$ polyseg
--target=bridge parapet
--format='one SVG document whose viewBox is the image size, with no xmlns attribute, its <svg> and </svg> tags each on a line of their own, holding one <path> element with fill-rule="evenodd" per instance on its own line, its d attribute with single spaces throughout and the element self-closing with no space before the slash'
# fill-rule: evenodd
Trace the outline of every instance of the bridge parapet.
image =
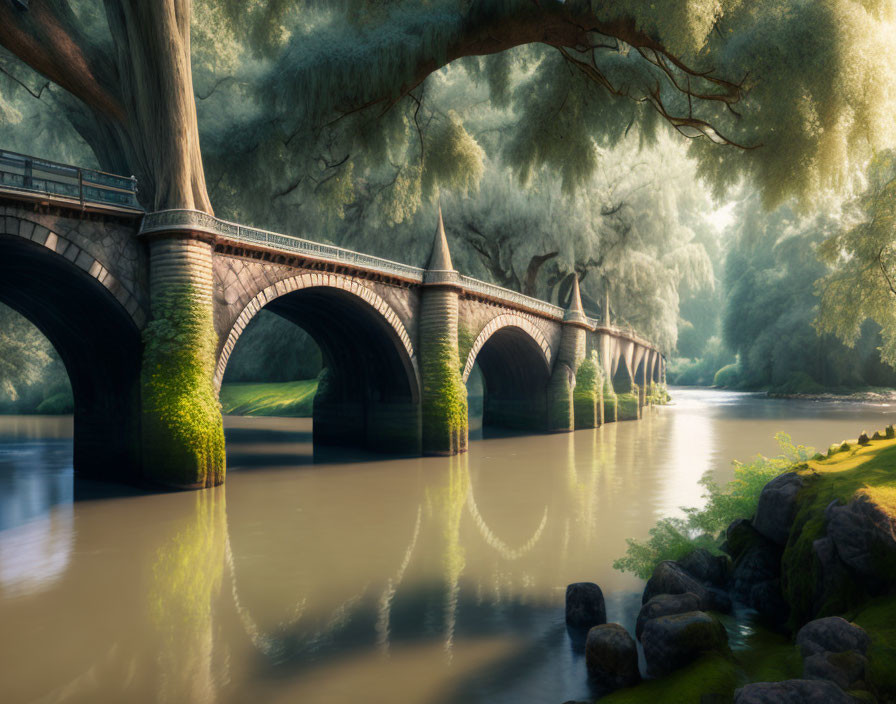
<svg viewBox="0 0 896 704">
<path fill-rule="evenodd" d="M 424 269 L 328 244 L 319 243 L 298 237 L 247 226 L 221 219 L 200 211 L 190 210 L 167 210 L 146 214 L 140 229 L 140 235 L 151 235 L 155 233 L 170 233 L 180 230 L 193 233 L 202 233 L 246 244 L 299 254 L 312 258 L 343 264 L 390 275 L 422 284 Z"/>
<path fill-rule="evenodd" d="M 450 282 L 437 280 L 440 272 L 428 271 L 422 268 L 328 244 L 320 243 L 299 237 L 247 226 L 218 218 L 201 211 L 180 209 L 146 213 L 140 228 L 140 235 L 148 236 L 158 233 L 171 233 L 180 230 L 190 233 L 202 233 L 221 239 L 277 251 L 298 254 L 308 258 L 339 264 L 394 277 L 416 284 Z M 530 312 L 555 321 L 563 321 L 566 311 L 561 307 L 545 301 L 465 275 L 456 276 L 451 272 L 451 283 L 461 289 L 464 294 L 480 297 L 516 309 Z M 586 318 L 587 323 L 596 333 L 603 333 L 629 340 L 648 349 L 657 349 L 631 329 L 605 325 L 594 318 Z"/>
</svg>

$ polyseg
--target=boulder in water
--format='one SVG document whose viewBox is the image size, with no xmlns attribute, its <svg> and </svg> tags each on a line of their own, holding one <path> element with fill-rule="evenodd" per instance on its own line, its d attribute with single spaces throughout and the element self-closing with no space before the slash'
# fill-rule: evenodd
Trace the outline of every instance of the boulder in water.
<svg viewBox="0 0 896 704">
<path fill-rule="evenodd" d="M 700 598 L 692 592 L 687 592 L 683 594 L 661 594 L 652 598 L 642 606 L 638 616 L 636 628 L 636 637 L 640 640 L 645 624 L 650 620 L 663 616 L 685 613 L 700 610 Z"/>
<path fill-rule="evenodd" d="M 585 649 L 586 663 L 589 675 L 603 690 L 610 691 L 636 684 L 641 679 L 638 667 L 638 656 L 636 643 L 629 633 L 618 623 L 610 623 L 592 627 L 588 633 Z"/>
<path fill-rule="evenodd" d="M 586 629 L 606 623 L 606 611 L 604 597 L 600 588 L 597 584 L 589 582 L 580 582 L 568 585 L 566 591 L 566 624 L 572 627 Z"/>
</svg>

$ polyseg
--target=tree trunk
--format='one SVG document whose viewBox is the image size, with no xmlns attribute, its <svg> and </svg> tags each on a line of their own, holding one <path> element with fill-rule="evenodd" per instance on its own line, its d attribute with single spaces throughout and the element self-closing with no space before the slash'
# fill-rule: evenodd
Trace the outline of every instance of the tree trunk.
<svg viewBox="0 0 896 704">
<path fill-rule="evenodd" d="M 200 148 L 191 67 L 190 34 L 191 0 L 106 0 L 108 21 L 115 43 L 122 99 L 127 116 L 127 140 L 123 140 L 131 152 L 129 160 L 145 179 L 144 187 L 152 196 L 152 209 L 185 208 L 213 213 L 207 192 Z"/>
<path fill-rule="evenodd" d="M 149 209 L 188 208 L 212 212 L 205 181 L 200 150 L 190 58 L 191 0 L 105 0 L 106 16 L 112 38 L 112 52 L 107 45 L 90 39 L 66 0 L 31 0 L 27 9 L 16 9 L 10 2 L 0 2 L 0 44 L 32 68 L 66 90 L 72 98 L 63 105 L 74 127 L 94 151 L 102 169 L 137 176 L 140 202 Z"/>
</svg>

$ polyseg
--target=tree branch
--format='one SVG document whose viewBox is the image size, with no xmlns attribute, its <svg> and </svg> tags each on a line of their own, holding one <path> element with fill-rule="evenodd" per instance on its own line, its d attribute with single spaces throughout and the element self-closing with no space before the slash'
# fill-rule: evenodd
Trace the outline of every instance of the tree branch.
<svg viewBox="0 0 896 704">
<path fill-rule="evenodd" d="M 17 9 L 7 0 L 0 1 L 0 44 L 26 64 L 82 101 L 93 109 L 119 121 L 125 121 L 125 111 L 121 103 L 112 61 L 103 49 L 90 41 L 80 26 L 77 18 L 66 0 L 31 0 L 27 10 Z"/>
</svg>

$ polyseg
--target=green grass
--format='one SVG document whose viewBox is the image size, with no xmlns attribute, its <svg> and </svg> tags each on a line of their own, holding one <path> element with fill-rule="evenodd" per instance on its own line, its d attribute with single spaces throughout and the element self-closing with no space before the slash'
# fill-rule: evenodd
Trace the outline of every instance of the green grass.
<svg viewBox="0 0 896 704">
<path fill-rule="evenodd" d="M 733 661 L 719 655 L 711 654 L 704 656 L 691 665 L 663 678 L 644 681 L 640 684 L 630 688 L 620 690 L 600 699 L 601 704 L 654 704 L 658 702 L 665 704 L 692 704 L 699 703 L 702 697 L 717 698 L 730 701 L 736 688 L 741 683 L 738 671 Z"/>
<path fill-rule="evenodd" d="M 869 602 L 851 619 L 858 625 L 865 629 L 870 635 L 872 643 L 868 652 L 869 662 L 868 679 L 875 684 L 883 701 L 896 701 L 896 597 L 889 596 Z"/>
<path fill-rule="evenodd" d="M 811 543 L 824 535 L 825 527 L 824 509 L 835 499 L 844 505 L 859 494 L 864 494 L 890 516 L 896 516 L 896 440 L 871 440 L 868 445 L 860 446 L 855 441 L 845 442 L 827 458 L 809 461 L 801 471 L 806 483 L 799 496 L 798 510 L 783 559 L 785 596 L 792 607 L 792 626 L 799 626 L 813 615 L 822 616 L 846 612 L 858 607 L 866 598 L 858 584 L 851 579 L 829 594 L 819 613 L 813 614 L 812 601 L 817 576 Z M 896 564 L 891 556 L 883 556 L 879 573 L 896 583 Z"/>
<path fill-rule="evenodd" d="M 223 413 L 237 415 L 303 417 L 311 417 L 313 412 L 313 400 L 318 387 L 318 379 L 310 379 L 290 382 L 270 383 L 242 383 L 226 384 L 221 388 L 220 397 Z"/>
</svg>

